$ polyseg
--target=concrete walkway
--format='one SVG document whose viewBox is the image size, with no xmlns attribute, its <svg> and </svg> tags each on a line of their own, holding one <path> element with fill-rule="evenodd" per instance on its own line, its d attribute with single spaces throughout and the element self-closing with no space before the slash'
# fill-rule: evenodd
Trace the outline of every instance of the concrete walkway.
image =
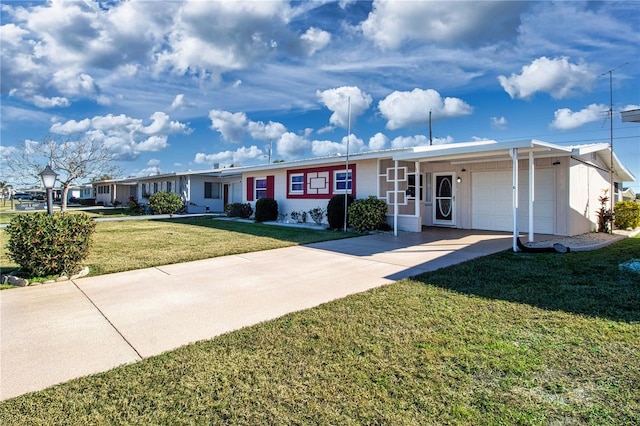
<svg viewBox="0 0 640 426">
<path fill-rule="evenodd" d="M 430 229 L 422 233 L 408 233 L 395 237 L 391 235 L 374 235 L 164 266 L 0 292 L 0 400 L 13 397 L 162 353 L 199 340 L 210 339 L 221 334 L 387 284 L 397 280 L 511 248 L 511 235 L 506 233 L 441 229 Z"/>
</svg>

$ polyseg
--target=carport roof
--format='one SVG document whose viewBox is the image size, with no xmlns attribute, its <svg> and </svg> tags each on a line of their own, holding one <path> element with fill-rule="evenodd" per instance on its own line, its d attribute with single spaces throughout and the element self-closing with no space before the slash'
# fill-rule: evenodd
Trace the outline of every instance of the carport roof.
<svg viewBox="0 0 640 426">
<path fill-rule="evenodd" d="M 604 164 L 609 164 L 609 143 L 599 143 L 570 146 L 562 146 L 533 139 L 499 143 L 494 140 L 414 147 L 410 150 L 398 152 L 393 155 L 393 160 L 433 162 L 438 161 L 457 161 L 461 162 L 492 161 L 502 161 L 511 159 L 510 154 L 511 149 L 517 149 L 519 154 L 527 154 L 533 151 L 535 158 L 570 156 L 582 156 L 594 152 L 601 156 Z M 617 175 L 624 181 L 635 181 L 635 178 L 613 153 L 613 168 Z"/>
</svg>

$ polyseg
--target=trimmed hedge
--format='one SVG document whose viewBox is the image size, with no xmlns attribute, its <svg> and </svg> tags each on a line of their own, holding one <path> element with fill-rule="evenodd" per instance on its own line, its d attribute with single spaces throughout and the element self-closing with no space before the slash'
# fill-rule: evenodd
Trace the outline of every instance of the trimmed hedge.
<svg viewBox="0 0 640 426">
<path fill-rule="evenodd" d="M 277 220 L 278 216 L 278 204 L 275 199 L 266 197 L 267 198 L 261 198 L 256 201 L 255 216 L 255 221 L 258 222 L 273 221 Z"/>
<path fill-rule="evenodd" d="M 640 226 L 640 204 L 634 201 L 622 201 L 615 204 L 614 208 L 615 216 L 615 225 L 617 228 L 624 229 L 630 228 L 634 229 Z"/>
<path fill-rule="evenodd" d="M 91 243 L 91 237 L 95 229 L 95 223 L 87 214 L 57 213 L 51 216 L 44 212 L 14 216 L 6 230 L 9 235 L 9 240 L 7 248 L 9 258 L 19 264 L 24 273 L 32 277 L 43 277 L 53 275 L 72 275 L 80 270 L 80 263 L 88 256 Z"/>
<path fill-rule="evenodd" d="M 383 200 L 381 200 L 374 196 L 371 196 L 366 199 L 361 199 L 355 200 L 348 210 L 348 225 L 359 232 L 371 231 L 386 228 L 386 215 L 388 208 L 387 203 Z"/>
<path fill-rule="evenodd" d="M 183 202 L 181 196 L 177 194 L 168 192 L 157 192 L 149 197 L 149 206 L 150 210 L 156 214 L 174 214 L 183 207 Z"/>
<path fill-rule="evenodd" d="M 344 205 L 345 199 L 345 195 L 347 196 L 347 204 L 348 208 L 355 200 L 354 197 L 350 195 L 343 194 L 339 194 L 332 197 L 329 201 L 327 206 L 327 210 L 326 214 L 330 229 L 342 229 L 344 226 L 344 217 L 345 209 Z M 349 215 L 347 211 L 347 219 Z"/>
</svg>

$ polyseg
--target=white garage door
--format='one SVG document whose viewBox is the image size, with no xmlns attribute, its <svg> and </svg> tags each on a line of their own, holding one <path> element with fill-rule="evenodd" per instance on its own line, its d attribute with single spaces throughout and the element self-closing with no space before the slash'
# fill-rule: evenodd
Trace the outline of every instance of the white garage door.
<svg viewBox="0 0 640 426">
<path fill-rule="evenodd" d="M 472 172 L 472 229 L 507 231 L 513 231 L 512 188 L 512 171 L 497 171 L 493 172 Z M 555 186 L 554 169 L 537 169 L 535 174 L 534 233 L 554 234 L 555 214 Z M 519 198 L 518 227 L 521 232 L 528 232 L 528 171 L 519 172 Z"/>
</svg>

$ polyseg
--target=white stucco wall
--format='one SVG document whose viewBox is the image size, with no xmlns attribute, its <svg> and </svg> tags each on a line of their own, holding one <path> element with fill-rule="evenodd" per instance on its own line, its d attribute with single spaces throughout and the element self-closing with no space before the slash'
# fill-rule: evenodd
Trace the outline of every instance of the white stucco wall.
<svg viewBox="0 0 640 426">
<path fill-rule="evenodd" d="M 609 173 L 592 166 L 590 166 L 572 159 L 570 169 L 570 180 L 575 183 L 571 186 L 569 194 L 569 202 L 570 210 L 568 214 L 569 222 L 568 226 L 570 235 L 576 235 L 593 231 L 597 229 L 598 219 L 598 211 L 600 208 L 599 197 L 604 195 L 604 190 L 610 189 Z"/>
</svg>

